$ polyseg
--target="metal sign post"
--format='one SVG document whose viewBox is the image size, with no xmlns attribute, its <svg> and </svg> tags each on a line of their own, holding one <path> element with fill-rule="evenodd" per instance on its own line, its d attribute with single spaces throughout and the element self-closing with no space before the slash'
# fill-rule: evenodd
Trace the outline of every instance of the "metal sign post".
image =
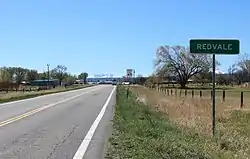
<svg viewBox="0 0 250 159">
<path fill-rule="evenodd" d="M 215 134 L 215 124 L 216 116 L 215 111 L 216 107 L 215 103 L 216 105 L 215 100 L 215 84 L 216 74 L 215 69 L 216 71 L 216 65 L 215 54 L 211 55 L 213 56 L 212 63 L 213 61 L 212 80 L 212 86 L 213 84 L 212 89 L 212 99 L 213 97 L 212 102 L 212 131 L 214 137 Z"/>
<path fill-rule="evenodd" d="M 215 85 L 216 71 L 215 73 L 216 66 L 216 62 L 215 55 L 218 54 L 226 54 L 228 55 L 239 54 L 240 50 L 240 44 L 239 40 L 232 40 L 226 39 L 228 40 L 216 39 L 194 39 L 190 40 L 190 53 L 207 54 L 212 54 L 212 85 L 213 83 L 212 90 L 212 133 L 214 137 L 216 130 L 216 104 L 215 100 L 216 100 L 215 89 Z"/>
</svg>

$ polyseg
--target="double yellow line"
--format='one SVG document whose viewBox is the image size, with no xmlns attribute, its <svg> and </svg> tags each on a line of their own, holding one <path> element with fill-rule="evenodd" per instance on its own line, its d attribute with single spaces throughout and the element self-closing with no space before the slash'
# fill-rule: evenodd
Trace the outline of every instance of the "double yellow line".
<svg viewBox="0 0 250 159">
<path fill-rule="evenodd" d="M 57 105 L 62 103 L 76 98 L 88 93 L 93 92 L 101 88 L 96 88 L 98 89 L 95 89 L 85 92 L 69 98 L 65 99 L 62 100 L 55 103 L 43 106 L 36 109 L 34 109 L 25 113 L 14 117 L 1 122 L 0 123 L 0 127 L 2 127 L 6 125 L 10 124 L 14 122 L 25 118 L 41 111 L 46 109 Z"/>
<path fill-rule="evenodd" d="M 18 116 L 8 119 L 4 121 L 0 122 L 0 127 L 7 125 L 14 122 L 22 119 L 32 115 L 41 111 L 50 107 L 52 106 L 50 105 L 46 106 L 45 106 L 32 110 Z"/>
</svg>

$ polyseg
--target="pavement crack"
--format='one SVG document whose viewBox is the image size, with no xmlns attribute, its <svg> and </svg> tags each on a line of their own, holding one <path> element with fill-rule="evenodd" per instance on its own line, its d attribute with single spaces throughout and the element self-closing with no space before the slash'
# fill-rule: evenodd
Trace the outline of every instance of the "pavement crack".
<svg viewBox="0 0 250 159">
<path fill-rule="evenodd" d="M 63 139 L 56 144 L 55 145 L 52 150 L 47 157 L 47 159 L 51 159 L 52 157 L 55 153 L 58 147 L 62 144 L 66 142 L 67 138 L 71 136 L 76 130 L 78 127 L 77 125 L 74 125 L 72 130 L 66 135 L 63 137 Z"/>
</svg>

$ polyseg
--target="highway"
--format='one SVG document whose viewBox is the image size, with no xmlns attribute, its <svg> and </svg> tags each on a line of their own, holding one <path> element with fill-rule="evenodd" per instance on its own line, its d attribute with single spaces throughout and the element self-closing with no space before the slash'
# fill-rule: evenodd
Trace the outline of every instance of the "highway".
<svg viewBox="0 0 250 159">
<path fill-rule="evenodd" d="M 97 85 L 99 86 L 90 87 L 79 90 L 72 91 L 42 96 L 30 99 L 2 104 L 0 104 L 0 159 L 82 159 L 99 159 L 104 158 L 105 144 L 111 132 L 112 125 L 111 122 L 113 115 L 115 101 L 116 87 L 109 85 Z"/>
</svg>

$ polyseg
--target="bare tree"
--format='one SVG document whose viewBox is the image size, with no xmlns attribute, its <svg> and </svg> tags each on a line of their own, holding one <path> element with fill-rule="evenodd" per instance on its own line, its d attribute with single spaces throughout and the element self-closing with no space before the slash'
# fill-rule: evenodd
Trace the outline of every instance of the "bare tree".
<svg viewBox="0 0 250 159">
<path fill-rule="evenodd" d="M 25 76 L 28 71 L 29 70 L 21 67 L 16 67 L 15 70 L 15 74 L 16 78 L 15 76 L 16 80 L 15 78 L 16 83 L 20 84 L 25 78 Z"/>
<path fill-rule="evenodd" d="M 15 74 L 16 68 L 15 67 L 5 67 L 6 71 L 8 71 L 8 74 L 9 72 L 11 79 L 11 83 L 14 79 L 15 81 L 14 76 L 16 76 Z"/>
<path fill-rule="evenodd" d="M 194 54 L 190 53 L 188 48 L 186 48 L 183 46 L 172 46 L 164 45 L 166 46 L 161 46 L 157 49 L 156 56 L 156 60 L 155 67 L 159 70 L 166 72 L 172 76 L 176 77 L 178 82 L 181 86 L 182 88 L 186 87 L 186 85 L 189 79 L 193 76 L 205 70 L 209 70 L 211 68 L 212 64 L 212 57 L 206 54 Z"/>
<path fill-rule="evenodd" d="M 9 72 L 8 73 L 8 68 L 4 67 L 2 68 L 0 68 L 0 82 L 11 82 L 12 80 L 12 78 Z"/>
<path fill-rule="evenodd" d="M 61 86 L 62 81 L 67 77 L 67 73 L 66 70 L 67 72 L 67 67 L 63 65 L 57 65 L 57 67 L 51 70 L 51 73 L 53 77 L 58 79 Z"/>
<path fill-rule="evenodd" d="M 135 83 L 137 84 L 144 85 L 147 79 L 148 78 L 143 77 L 142 75 L 138 74 L 138 75 L 135 79 Z"/>
<path fill-rule="evenodd" d="M 238 73 L 236 74 L 239 76 L 241 76 L 242 80 L 241 78 L 240 84 L 242 81 L 249 82 L 250 76 L 250 58 L 249 54 L 245 53 L 243 55 L 242 53 L 239 57 L 239 62 L 238 60 L 236 69 Z"/>
<path fill-rule="evenodd" d="M 202 83 L 204 86 L 204 84 L 212 82 L 212 72 L 208 70 L 205 70 L 195 75 L 194 80 L 199 83 Z"/>
<path fill-rule="evenodd" d="M 249 75 L 250 73 L 250 58 L 249 54 L 245 53 L 243 55 L 242 53 L 239 57 L 239 60 L 237 64 L 240 70 L 241 69 L 243 71 L 248 73 Z"/>
<path fill-rule="evenodd" d="M 37 80 L 39 78 L 39 74 L 38 74 L 37 70 L 28 70 L 28 71 L 26 75 L 26 80 L 29 81 Z"/>
</svg>

